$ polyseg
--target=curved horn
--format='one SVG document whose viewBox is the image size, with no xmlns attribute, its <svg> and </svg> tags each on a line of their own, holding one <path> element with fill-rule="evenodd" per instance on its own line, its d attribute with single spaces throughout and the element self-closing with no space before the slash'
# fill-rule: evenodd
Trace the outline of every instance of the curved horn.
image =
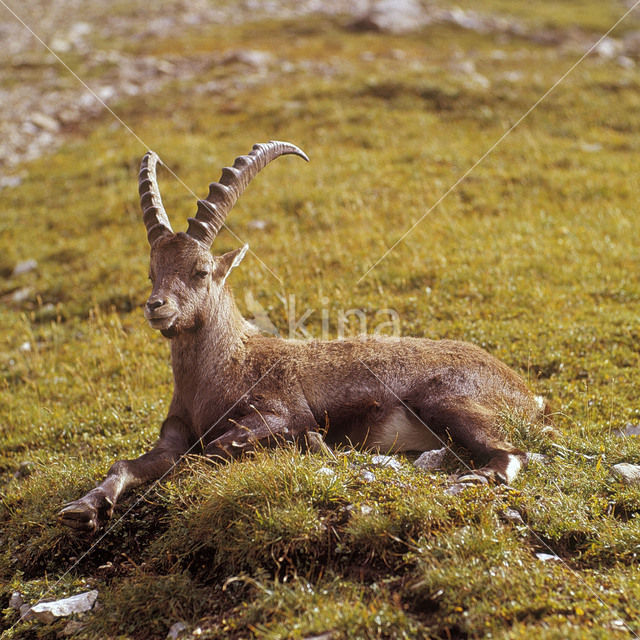
<svg viewBox="0 0 640 640">
<path fill-rule="evenodd" d="M 217 234 L 223 225 L 228 213 L 249 183 L 257 173 L 273 160 L 282 155 L 291 154 L 297 155 L 308 161 L 306 154 L 296 146 L 287 142 L 271 141 L 267 143 L 255 144 L 250 154 L 237 157 L 232 167 L 223 168 L 220 181 L 209 184 L 209 193 L 205 200 L 199 200 L 195 218 L 189 218 L 189 224 L 187 234 L 209 248 Z"/>
<path fill-rule="evenodd" d="M 172 228 L 162 202 L 157 182 L 156 171 L 156 163 L 161 162 L 156 152 L 148 151 L 142 159 L 139 176 L 139 189 L 140 201 L 149 244 L 152 245 L 160 236 L 173 232 Z"/>
</svg>

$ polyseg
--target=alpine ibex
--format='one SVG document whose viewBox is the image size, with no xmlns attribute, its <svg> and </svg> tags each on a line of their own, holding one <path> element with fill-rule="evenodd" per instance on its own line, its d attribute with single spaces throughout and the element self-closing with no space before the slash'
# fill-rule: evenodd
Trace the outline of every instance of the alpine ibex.
<svg viewBox="0 0 640 640">
<path fill-rule="evenodd" d="M 272 160 L 287 153 L 309 159 L 293 144 L 275 141 L 255 145 L 248 155 L 238 157 L 232 166 L 223 169 L 220 181 L 211 184 L 206 199 L 198 201 L 196 218 L 190 218 L 187 233 L 173 233 L 159 193 L 156 176 L 157 154 L 149 152 L 143 157 L 139 179 L 139 193 L 149 243 L 152 291 L 143 311 L 149 324 L 170 340 L 174 383 L 174 396 L 155 447 L 137 459 L 114 462 L 102 484 L 60 510 L 60 521 L 78 531 L 92 532 L 111 515 L 119 496 L 132 487 L 163 476 L 186 452 L 200 452 L 208 456 L 228 458 L 261 445 L 271 445 L 280 441 L 312 441 L 322 431 L 327 444 L 345 443 L 383 452 L 422 451 L 438 448 L 451 441 L 467 449 L 480 466 L 471 479 L 511 482 L 527 459 L 524 452 L 504 441 L 497 426 L 499 412 L 507 408 L 533 421 L 543 418 L 540 403 L 515 372 L 480 348 L 460 341 L 367 336 L 331 341 L 298 341 L 263 335 L 241 316 L 225 279 L 244 254 L 246 247 L 215 257 L 209 251 L 231 208 L 254 176 Z"/>
</svg>

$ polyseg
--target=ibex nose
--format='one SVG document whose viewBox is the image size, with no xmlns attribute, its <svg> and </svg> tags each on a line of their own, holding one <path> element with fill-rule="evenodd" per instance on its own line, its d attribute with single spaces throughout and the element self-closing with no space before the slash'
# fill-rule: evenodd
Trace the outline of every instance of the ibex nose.
<svg viewBox="0 0 640 640">
<path fill-rule="evenodd" d="M 152 298 L 154 299 L 149 299 L 146 304 L 147 307 L 149 311 L 153 311 L 161 307 L 165 304 L 165 300 L 158 298 Z"/>
</svg>

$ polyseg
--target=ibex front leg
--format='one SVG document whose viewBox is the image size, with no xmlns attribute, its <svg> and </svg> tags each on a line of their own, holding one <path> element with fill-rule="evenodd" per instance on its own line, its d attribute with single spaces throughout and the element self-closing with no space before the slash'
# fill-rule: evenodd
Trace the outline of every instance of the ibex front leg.
<svg viewBox="0 0 640 640">
<path fill-rule="evenodd" d="M 254 412 L 233 420 L 229 420 L 230 424 L 229 430 L 206 446 L 205 454 L 213 458 L 229 459 L 254 450 L 259 447 L 272 447 L 287 442 L 294 442 L 303 441 L 304 437 L 316 433 L 310 430 L 318 427 L 312 415 L 294 418 L 289 416 L 261 410 L 252 407 Z M 312 443 L 302 442 L 312 449 L 316 440 L 312 436 Z"/>
<path fill-rule="evenodd" d="M 59 521 L 79 533 L 92 534 L 112 516 L 115 505 L 122 494 L 139 485 L 159 478 L 171 468 L 189 448 L 185 424 L 176 418 L 170 417 L 164 422 L 159 440 L 151 450 L 134 460 L 123 460 L 115 462 L 111 467 L 102 483 L 81 498 L 66 505 L 58 514 Z"/>
</svg>

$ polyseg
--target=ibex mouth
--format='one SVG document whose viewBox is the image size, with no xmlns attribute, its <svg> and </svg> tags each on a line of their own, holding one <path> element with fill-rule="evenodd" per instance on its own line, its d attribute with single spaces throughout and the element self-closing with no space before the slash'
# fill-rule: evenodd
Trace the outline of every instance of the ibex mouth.
<svg viewBox="0 0 640 640">
<path fill-rule="evenodd" d="M 177 314 L 172 314 L 164 316 L 153 316 L 145 314 L 148 322 L 151 328 L 158 330 L 163 331 L 169 330 L 173 325 Z"/>
</svg>

